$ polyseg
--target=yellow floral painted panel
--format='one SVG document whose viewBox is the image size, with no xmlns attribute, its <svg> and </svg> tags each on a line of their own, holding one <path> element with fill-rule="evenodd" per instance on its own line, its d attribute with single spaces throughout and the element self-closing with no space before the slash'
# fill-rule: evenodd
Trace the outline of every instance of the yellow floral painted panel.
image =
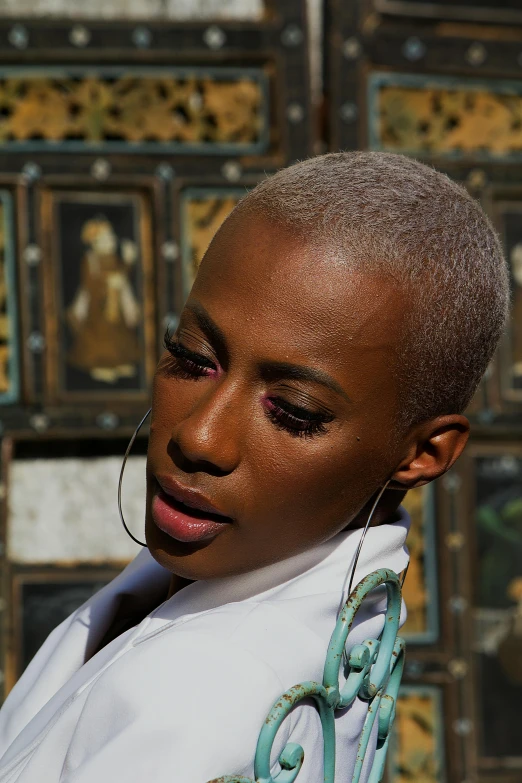
<svg viewBox="0 0 522 783">
<path fill-rule="evenodd" d="M 456 157 L 500 158 L 522 154 L 522 83 L 480 83 L 473 80 L 456 82 L 450 78 L 434 80 L 428 76 L 405 76 L 396 74 L 375 76 L 373 83 L 373 104 L 370 110 L 370 124 L 374 126 L 371 147 L 414 154 Z"/>
<path fill-rule="evenodd" d="M 110 69 L 87 71 L 76 68 L 69 71 L 58 69 L 25 70 L 0 72 L 0 145 L 25 145 L 31 148 L 48 148 L 59 143 L 67 148 L 83 148 L 87 145 L 97 145 L 112 149 L 124 143 L 132 153 L 132 146 L 175 145 L 183 153 L 185 147 L 206 147 L 211 149 L 220 145 L 229 150 L 252 150 L 263 143 L 266 127 L 263 71 L 253 69 L 235 72 L 226 68 L 184 70 L 180 69 Z"/>
<path fill-rule="evenodd" d="M 391 783 L 440 783 L 442 779 L 442 756 L 440 694 L 435 687 L 417 686 L 409 686 L 401 688 L 397 704 L 397 711 L 392 733 L 391 751 L 389 759 Z"/>
<path fill-rule="evenodd" d="M 436 580 L 436 566 L 432 525 L 433 525 L 432 487 L 419 487 L 408 492 L 402 504 L 411 516 L 411 525 L 407 540 L 410 557 L 410 563 L 403 589 L 403 596 L 408 610 L 408 618 L 400 633 L 410 641 L 415 640 L 425 642 L 435 641 L 437 633 Z"/>
<path fill-rule="evenodd" d="M 185 287 L 187 294 L 192 285 L 200 263 L 213 237 L 225 219 L 230 213 L 246 190 L 238 190 L 193 188 L 187 191 L 183 198 L 182 222 L 183 244 L 183 260 Z"/>
</svg>

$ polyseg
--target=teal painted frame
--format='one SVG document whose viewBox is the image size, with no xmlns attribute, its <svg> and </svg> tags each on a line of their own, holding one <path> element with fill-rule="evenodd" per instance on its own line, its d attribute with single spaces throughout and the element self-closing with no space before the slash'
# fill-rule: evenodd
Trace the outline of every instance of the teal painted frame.
<svg viewBox="0 0 522 783">
<path fill-rule="evenodd" d="M 340 614 L 328 645 L 322 683 L 307 681 L 294 686 L 281 695 L 271 708 L 260 730 L 254 761 L 254 773 L 255 783 L 294 783 L 298 776 L 304 760 L 305 749 L 295 743 L 287 743 L 279 757 L 281 769 L 273 778 L 271 771 L 270 756 L 278 730 L 295 705 L 307 698 L 312 698 L 318 708 L 323 734 L 324 760 L 324 783 L 335 783 L 335 710 L 348 708 L 358 696 L 369 704 L 359 743 L 351 783 L 359 783 L 372 730 L 377 720 L 377 746 L 367 783 L 379 783 L 383 777 L 391 730 L 395 716 L 395 707 L 404 665 L 405 643 L 398 635 L 401 610 L 401 583 L 397 574 L 390 569 L 380 569 L 365 577 L 350 594 Z M 346 643 L 354 618 L 364 599 L 372 590 L 384 585 L 387 595 L 387 606 L 380 639 L 368 639 L 346 651 Z M 227 774 L 209 783 L 254 783 L 252 779 Z M 341 665 L 345 674 L 344 684 L 340 685 Z"/>
<path fill-rule="evenodd" d="M 3 207 L 4 231 L 5 242 L 4 246 L 5 272 L 7 293 L 6 298 L 6 310 L 9 332 L 8 342 L 9 346 L 8 374 L 10 381 L 10 389 L 6 392 L 0 393 L 0 405 L 12 404 L 18 402 L 20 391 L 20 368 L 18 322 L 16 271 L 16 263 L 14 239 L 14 224 L 13 201 L 11 192 L 5 189 L 0 189 L 0 202 Z"/>
<path fill-rule="evenodd" d="M 99 154 L 121 153 L 130 154 L 139 153 L 218 156 L 228 155 L 260 154 L 268 150 L 270 130 L 269 95 L 269 79 L 262 67 L 238 68 L 226 66 L 192 67 L 168 66 L 96 66 L 87 64 L 83 66 L 46 66 L 42 65 L 37 67 L 7 66 L 0 67 L 0 79 L 13 76 L 41 78 L 64 78 L 77 77 L 85 75 L 116 78 L 128 75 L 133 76 L 172 76 L 183 78 L 191 75 L 200 77 L 209 76 L 217 81 L 233 77 L 248 77 L 257 82 L 261 88 L 262 101 L 260 113 L 263 118 L 263 124 L 259 134 L 259 140 L 253 144 L 227 143 L 212 144 L 204 142 L 199 144 L 175 142 L 158 142 L 132 143 L 124 141 L 104 142 L 97 144 L 80 141 L 61 141 L 56 143 L 45 141 L 7 142 L 0 145 L 0 151 L 27 152 L 63 152 Z"/>
<path fill-rule="evenodd" d="M 446 766 L 444 740 L 444 725 L 443 696 L 441 686 L 420 684 L 418 685 L 401 685 L 399 689 L 399 699 L 401 695 L 416 694 L 420 696 L 427 695 L 434 699 L 437 718 L 434 734 L 435 734 L 435 752 L 436 756 L 439 761 L 439 768 L 440 772 L 436 783 L 446 783 L 446 776 L 445 772 Z M 388 778 L 390 783 L 394 783 L 397 776 L 398 770 L 396 761 L 397 751 L 397 738 L 392 728 L 390 740 L 389 754 L 387 764 Z"/>
<path fill-rule="evenodd" d="M 440 634 L 438 573 L 437 564 L 438 560 L 436 530 L 436 497 L 435 484 L 427 484 L 424 490 L 423 511 L 423 532 L 425 547 L 424 567 L 425 579 L 429 594 L 429 599 L 426 610 L 427 622 L 427 630 L 419 633 L 412 633 L 402 632 L 402 636 L 409 645 L 424 645 L 433 644 L 438 641 Z"/>
<path fill-rule="evenodd" d="M 496 155 L 485 152 L 474 152 L 470 154 L 463 154 L 457 151 L 446 153 L 433 153 L 416 149 L 410 150 L 398 150 L 394 148 L 388 148 L 380 143 L 378 103 L 379 90 L 385 86 L 439 88 L 443 89 L 462 88 L 473 90 L 486 89 L 493 93 L 500 95 L 522 95 L 522 81 L 499 79 L 482 79 L 471 77 L 442 76 L 430 74 L 412 74 L 397 72 L 385 72 L 375 71 L 369 75 L 367 85 L 367 99 L 368 148 L 372 150 L 395 152 L 429 160 L 456 160 L 480 162 L 522 162 L 522 152 L 505 155 Z"/>
<path fill-rule="evenodd" d="M 190 247 L 185 228 L 187 224 L 186 217 L 186 208 L 187 202 L 199 198 L 211 197 L 216 196 L 243 197 L 250 188 L 246 186 L 241 187 L 211 186 L 207 187 L 197 186 L 184 188 L 181 192 L 180 201 L 180 221 L 181 255 L 183 295 L 184 302 L 189 295 L 191 286 L 189 268 L 192 262 L 190 254 Z"/>
</svg>

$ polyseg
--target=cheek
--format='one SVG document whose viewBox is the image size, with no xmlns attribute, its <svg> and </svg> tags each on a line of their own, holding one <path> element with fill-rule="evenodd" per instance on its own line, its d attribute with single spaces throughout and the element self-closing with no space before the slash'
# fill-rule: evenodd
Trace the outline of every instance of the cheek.
<svg viewBox="0 0 522 783">
<path fill-rule="evenodd" d="M 353 436 L 354 445 L 350 446 L 348 437 L 339 433 L 318 436 L 314 439 L 298 439 L 281 433 L 269 449 L 259 449 L 254 442 L 250 448 L 249 483 L 253 493 L 249 500 L 251 510 L 258 508 L 261 512 L 252 516 L 262 518 L 263 526 L 279 529 L 284 518 L 287 533 L 293 525 L 303 535 L 303 521 L 310 523 L 310 534 L 316 532 L 319 536 L 356 513 L 373 493 L 383 470 L 382 456 L 376 455 L 373 449 L 364 449 Z"/>
</svg>

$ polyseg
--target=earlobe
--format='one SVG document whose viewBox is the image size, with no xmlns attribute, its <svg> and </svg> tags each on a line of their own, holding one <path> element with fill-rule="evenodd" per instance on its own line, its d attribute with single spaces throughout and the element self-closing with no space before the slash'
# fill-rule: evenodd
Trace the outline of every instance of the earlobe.
<svg viewBox="0 0 522 783">
<path fill-rule="evenodd" d="M 470 428 L 468 418 L 458 414 L 451 414 L 438 417 L 415 427 L 411 432 L 406 453 L 391 478 L 390 488 L 397 484 L 403 489 L 412 489 L 426 484 L 441 476 L 451 468 L 462 452 L 468 440 Z"/>
</svg>

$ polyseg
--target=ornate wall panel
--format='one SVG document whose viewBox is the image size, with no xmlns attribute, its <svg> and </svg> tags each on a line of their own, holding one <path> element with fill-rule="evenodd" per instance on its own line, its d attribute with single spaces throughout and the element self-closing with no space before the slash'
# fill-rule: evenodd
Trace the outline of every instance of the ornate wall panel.
<svg viewBox="0 0 522 783">
<path fill-rule="evenodd" d="M 91 567 L 87 569 L 48 568 L 48 569 L 15 570 L 12 577 L 10 597 L 11 614 L 10 618 L 11 632 L 9 636 L 9 648 L 7 652 L 7 669 L 6 690 L 10 689 L 27 666 L 34 655 L 52 630 L 120 572 L 114 569 Z"/>
<path fill-rule="evenodd" d="M 29 152 L 44 151 L 60 145 L 60 151 L 108 153 L 115 151 L 131 153 L 148 152 L 160 154 L 252 154 L 264 152 L 268 146 L 270 122 L 268 114 L 268 78 L 263 69 L 214 67 L 169 68 L 129 67 L 15 68 L 0 68 L 0 147 Z"/>
<path fill-rule="evenodd" d="M 432 19 L 460 20 L 474 22 L 505 23 L 522 23 L 522 11 L 518 0 L 502 0 L 495 4 L 488 0 L 437 0 L 433 3 L 433 0 L 373 0 L 373 6 L 376 11 L 394 16 L 418 17 Z"/>
<path fill-rule="evenodd" d="M 81 5 L 73 0 L 0 0 L 0 15 L 18 18 L 24 16 L 103 20 L 114 19 L 137 19 L 146 20 L 157 19 L 175 21 L 200 19 L 221 20 L 239 20 L 260 21 L 268 10 L 264 0 L 92 0 L 87 4 Z"/>
<path fill-rule="evenodd" d="M 116 492 L 121 464 L 120 454 L 108 457 L 13 459 L 9 467 L 7 525 L 7 555 L 13 564 L 65 564 L 114 562 L 120 564 L 130 561 L 139 551 L 139 547 L 128 537 L 122 533 L 116 502 Z M 145 492 L 145 457 L 129 457 L 126 469 L 124 495 L 128 518 L 135 521 L 136 536 L 143 536 Z"/>
<path fill-rule="evenodd" d="M 309 98 L 307 29 L 304 1 L 289 0 L 273 3 L 260 0 L 104 1 L 79 4 L 70 0 L 0 0 L 0 428 L 8 473 L 0 483 L 0 686 L 4 671 L 8 691 L 43 638 L 59 620 L 134 556 L 138 548 L 124 535 L 117 514 L 116 495 L 120 462 L 130 435 L 149 406 L 152 376 L 166 326 L 176 325 L 195 272 L 210 239 L 239 197 L 268 173 L 311 154 L 314 137 Z M 143 537 L 146 426 L 127 468 L 123 497 L 126 519 L 136 536 Z"/>
<path fill-rule="evenodd" d="M 103 397 L 112 399 L 138 397 L 146 403 L 155 363 L 155 315 L 154 300 L 152 222 L 150 205 L 140 192 L 84 191 L 49 189 L 41 193 L 41 224 L 45 232 L 44 257 L 47 274 L 45 282 L 47 325 L 47 374 L 49 395 L 56 400 L 88 400 Z"/>
<path fill-rule="evenodd" d="M 402 634 L 409 644 L 426 644 L 435 642 L 438 637 L 438 606 L 437 561 L 435 526 L 435 494 L 433 485 L 414 489 L 407 493 L 403 503 L 411 517 L 411 526 L 408 538 L 408 547 L 410 554 L 410 562 L 403 592 L 405 602 L 408 608 L 408 618 L 402 630 Z"/>
<path fill-rule="evenodd" d="M 325 89 L 328 96 L 329 149 L 378 149 L 410 154 L 435 166 L 465 186 L 480 201 L 500 232 L 510 273 L 512 292 L 511 320 L 503 340 L 467 412 L 472 424 L 471 445 L 453 469 L 436 484 L 433 511 L 435 545 L 428 547 L 420 534 L 421 500 L 414 494 L 406 498 L 413 520 L 409 544 L 412 555 L 413 581 L 408 574 L 405 585 L 406 601 L 414 608 L 404 631 L 411 634 L 413 627 L 425 627 L 426 593 L 423 563 L 436 565 L 439 634 L 418 644 L 409 640 L 404 682 L 409 686 L 444 690 L 443 755 L 437 774 L 448 783 L 476 782 L 518 783 L 521 775 L 521 696 L 518 670 L 520 637 L 518 581 L 520 569 L 517 546 L 521 470 L 522 409 L 519 347 L 522 319 L 519 310 L 519 251 L 522 246 L 522 138 L 520 132 L 522 105 L 522 10 L 518 2 L 425 2 L 421 0 L 362 0 L 352 3 L 333 0 L 326 6 Z M 433 779 L 433 769 L 406 762 L 390 770 L 392 781 Z M 421 765 L 423 740 L 419 739 L 417 761 Z M 405 742 L 419 730 L 417 725 L 405 735 Z"/>
<path fill-rule="evenodd" d="M 183 190 L 181 197 L 182 255 L 184 290 L 188 294 L 193 282 L 200 263 L 215 233 L 241 197 L 245 194 L 246 188 L 204 188 L 190 187 Z"/>
<path fill-rule="evenodd" d="M 0 189 L 0 404 L 14 403 L 18 400 L 19 390 L 19 370 L 18 312 L 17 299 L 15 245 L 15 229 L 12 191 Z"/>
<path fill-rule="evenodd" d="M 391 780 L 396 783 L 443 783 L 445 779 L 444 774 L 444 757 L 443 728 L 444 716 L 441 689 L 436 686 L 411 686 L 403 685 L 400 691 L 388 762 L 389 773 Z"/>
<path fill-rule="evenodd" d="M 522 693 L 522 448 L 499 443 L 492 445 L 475 445 L 468 457 L 472 491 L 470 513 L 474 523 L 476 554 L 476 567 L 473 647 L 475 654 L 475 670 L 477 684 L 478 742 L 481 767 L 485 769 L 505 767 L 522 771 L 522 731 L 520 719 L 520 708 Z"/>
<path fill-rule="evenodd" d="M 522 82 L 498 81 L 484 81 L 451 77 L 438 77 L 428 74 L 408 74 L 373 72 L 368 79 L 368 106 L 369 148 L 414 155 L 452 158 L 467 157 L 477 161 L 506 161 L 519 160 L 522 154 Z"/>
</svg>

